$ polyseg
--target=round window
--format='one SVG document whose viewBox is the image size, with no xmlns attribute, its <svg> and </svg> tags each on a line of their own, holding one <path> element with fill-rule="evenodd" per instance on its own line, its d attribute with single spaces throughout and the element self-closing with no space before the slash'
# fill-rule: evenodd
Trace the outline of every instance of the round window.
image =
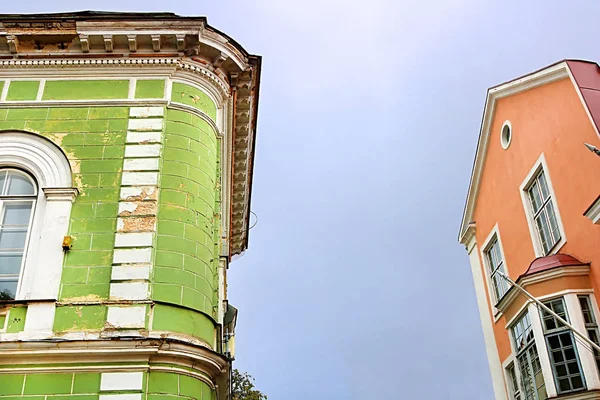
<svg viewBox="0 0 600 400">
<path fill-rule="evenodd" d="M 501 144 L 503 148 L 503 149 L 507 149 L 509 146 L 511 142 L 512 136 L 512 127 L 510 121 L 506 120 L 504 123 L 501 130 Z"/>
</svg>

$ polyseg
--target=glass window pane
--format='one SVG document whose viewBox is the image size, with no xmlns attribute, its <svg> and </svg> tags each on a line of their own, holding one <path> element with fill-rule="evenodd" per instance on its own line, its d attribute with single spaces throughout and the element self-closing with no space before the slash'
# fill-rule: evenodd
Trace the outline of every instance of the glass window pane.
<svg viewBox="0 0 600 400">
<path fill-rule="evenodd" d="M 540 208 L 542 204 L 539 193 L 537 183 L 535 183 L 530 187 L 529 192 L 529 196 L 532 203 L 534 214 L 537 213 Z"/>
<path fill-rule="evenodd" d="M 31 202 L 4 202 L 4 215 L 2 221 L 2 225 L 28 225 L 31 212 L 32 204 Z"/>
<path fill-rule="evenodd" d="M 552 243 L 552 247 L 559 240 L 561 235 L 560 234 L 558 226 L 556 219 L 554 207 L 552 201 L 549 201 L 546 206 L 546 210 L 550 223 L 550 228 L 552 235 L 553 240 Z"/>
<path fill-rule="evenodd" d="M 551 244 L 550 231 L 547 224 L 545 209 L 544 211 L 543 209 L 536 219 L 536 224 L 537 228 L 540 238 L 541 243 L 545 253 L 547 253 L 551 248 Z"/>
<path fill-rule="evenodd" d="M 15 250 L 23 250 L 25 244 L 27 231 L 23 230 L 2 230 L 0 233 L 0 250 L 12 249 Z"/>
<path fill-rule="evenodd" d="M 545 174 L 542 172 L 541 172 L 538 177 L 538 182 L 539 180 L 543 200 L 545 200 L 549 198 L 549 193 L 546 180 L 545 178 Z"/>
<path fill-rule="evenodd" d="M 14 280 L 0 281 L 0 300 L 13 300 L 15 297 L 17 284 L 17 280 L 16 279 Z"/>
<path fill-rule="evenodd" d="M 35 189 L 30 179 L 23 175 L 16 172 L 10 171 L 8 175 L 8 188 L 7 195 L 35 195 Z"/>
<path fill-rule="evenodd" d="M 559 393 L 562 392 L 568 391 L 571 389 L 570 382 L 568 378 L 562 378 L 564 379 L 559 379 Z"/>
<path fill-rule="evenodd" d="M 571 377 L 571 384 L 573 388 L 573 390 L 580 389 L 584 387 L 583 381 L 580 375 L 576 375 L 578 376 Z"/>
<path fill-rule="evenodd" d="M 4 254 L 0 253 L 0 275 L 19 275 L 21 266 L 22 256 L 13 254 Z"/>
<path fill-rule="evenodd" d="M 0 194 L 1 196 L 4 192 L 4 186 L 6 179 L 7 172 L 2 170 L 0 170 Z"/>
</svg>

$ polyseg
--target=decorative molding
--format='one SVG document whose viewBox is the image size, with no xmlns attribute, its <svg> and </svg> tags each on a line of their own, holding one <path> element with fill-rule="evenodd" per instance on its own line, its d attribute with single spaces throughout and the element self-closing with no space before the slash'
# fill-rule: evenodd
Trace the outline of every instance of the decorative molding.
<svg viewBox="0 0 600 400">
<path fill-rule="evenodd" d="M 68 201 L 73 202 L 79 193 L 79 190 L 76 188 L 47 188 L 42 189 L 46 197 L 46 201 Z"/>
<path fill-rule="evenodd" d="M 213 389 L 224 385 L 228 378 L 230 363 L 226 357 L 205 347 L 193 345 L 166 338 L 148 338 L 129 340 L 100 340 L 44 341 L 0 342 L 0 367 L 0 374 L 9 373 L 53 372 L 53 373 L 90 371 L 107 372 L 130 372 L 152 370 L 161 370 L 195 377 L 204 381 Z M 82 359 L 86 361 L 86 365 L 77 365 Z"/>
<path fill-rule="evenodd" d="M 161 57 L 151 58 L 102 58 L 92 59 L 88 58 L 84 59 L 29 59 L 25 60 L 17 59 L 8 59 L 0 60 L 0 68 L 6 68 L 25 67 L 29 68 L 52 67 L 119 67 L 138 66 L 142 65 L 147 66 L 172 66 L 179 70 L 190 72 L 194 74 L 199 75 L 216 85 L 224 97 L 229 97 L 229 84 L 222 78 L 210 70 L 205 66 L 195 61 L 188 59 Z"/>
<path fill-rule="evenodd" d="M 595 224 L 600 224 L 600 196 L 598 196 L 595 200 L 590 206 L 584 213 L 584 216 L 589 219 Z"/>
</svg>

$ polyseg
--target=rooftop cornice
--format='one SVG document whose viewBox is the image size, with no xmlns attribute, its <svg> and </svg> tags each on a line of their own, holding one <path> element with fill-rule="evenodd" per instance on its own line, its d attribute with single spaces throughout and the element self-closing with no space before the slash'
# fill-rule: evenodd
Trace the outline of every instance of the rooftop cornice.
<svg viewBox="0 0 600 400">
<path fill-rule="evenodd" d="M 261 57 L 249 54 L 233 39 L 209 25 L 204 17 L 182 17 L 167 13 L 125 13 L 79 12 L 73 13 L 26 15 L 0 15 L 0 68 L 25 68 L 46 70 L 60 68 L 101 68 L 107 71 L 135 67 L 174 67 L 180 73 L 192 73 L 210 81 L 220 91 L 222 104 L 229 98 L 233 99 L 233 120 L 229 128 L 232 139 L 230 189 L 229 257 L 242 253 L 248 246 L 251 189 L 261 67 Z"/>
</svg>

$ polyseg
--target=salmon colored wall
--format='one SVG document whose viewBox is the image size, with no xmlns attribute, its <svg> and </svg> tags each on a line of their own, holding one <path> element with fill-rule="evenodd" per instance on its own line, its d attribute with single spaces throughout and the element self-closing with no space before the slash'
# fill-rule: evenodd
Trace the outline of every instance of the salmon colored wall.
<svg viewBox="0 0 600 400">
<path fill-rule="evenodd" d="M 554 200 L 559 210 L 567 240 L 559 252 L 569 254 L 585 262 L 592 262 L 591 281 L 593 289 L 599 287 L 600 278 L 594 271 L 594 265 L 600 262 L 600 228 L 582 215 L 600 193 L 600 158 L 585 148 L 583 141 L 600 147 L 600 141 L 571 80 L 567 79 L 549 84 L 498 100 L 491 127 L 490 137 L 474 215 L 477 243 L 483 243 L 497 222 L 504 253 L 506 266 L 510 276 L 515 279 L 526 270 L 535 257 L 534 249 L 520 193 L 520 186 L 543 152 L 549 169 L 545 172 L 550 177 L 556 196 Z M 500 358 L 503 362 L 511 352 L 508 333 L 505 328 L 506 320 L 503 315 L 494 325 L 494 329 Z M 500 143 L 500 131 L 505 119 L 512 122 L 512 140 L 508 149 L 504 150 Z"/>
</svg>

